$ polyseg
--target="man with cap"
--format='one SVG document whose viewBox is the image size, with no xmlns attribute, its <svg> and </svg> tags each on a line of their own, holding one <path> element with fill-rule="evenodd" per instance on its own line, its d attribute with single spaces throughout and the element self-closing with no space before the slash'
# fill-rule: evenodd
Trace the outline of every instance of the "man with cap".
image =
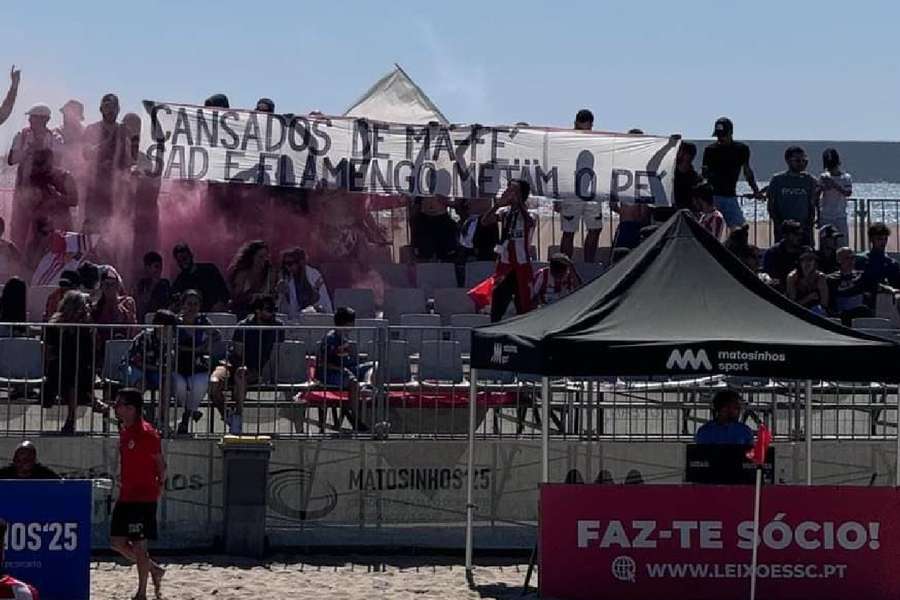
<svg viewBox="0 0 900 600">
<path fill-rule="evenodd" d="M 7 537 L 8 523 L 4 520 L 0 518 L 0 598 L 18 600 L 39 600 L 39 595 L 36 588 L 5 574 L 5 541 Z"/>
<path fill-rule="evenodd" d="M 83 221 L 90 219 L 101 229 L 105 229 L 106 221 L 113 215 L 114 188 L 132 164 L 127 151 L 127 142 L 125 132 L 117 121 L 120 109 L 118 96 L 109 92 L 103 96 L 100 105 L 101 121 L 90 124 L 84 131 L 84 141 L 83 154 L 87 164 L 87 185 L 83 210 Z"/>
<path fill-rule="evenodd" d="M 0 126 L 8 119 L 12 112 L 17 95 L 20 78 L 20 70 L 17 70 L 13 64 L 10 73 L 11 85 L 0 107 Z"/>
<path fill-rule="evenodd" d="M 274 113 L 275 109 L 275 105 L 274 101 L 268 98 L 263 97 L 263 98 L 258 99 L 255 110 L 259 112 Z"/>
<path fill-rule="evenodd" d="M 804 250 L 802 242 L 803 238 L 803 231 L 799 222 L 792 220 L 784 221 L 782 226 L 783 238 L 765 252 L 763 260 L 763 271 L 773 278 L 773 286 L 782 293 L 786 292 L 787 277 L 797 266 L 800 257 Z"/>
<path fill-rule="evenodd" d="M 38 103 L 32 106 L 26 113 L 29 125 L 15 135 L 7 158 L 8 164 L 17 166 L 17 171 L 12 210 L 10 238 L 20 248 L 24 248 L 27 243 L 30 226 L 35 219 L 28 208 L 28 200 L 25 196 L 31 189 L 35 155 L 42 150 L 49 150 L 56 154 L 63 148 L 63 140 L 47 127 L 51 117 L 51 109 L 45 104 Z"/>
<path fill-rule="evenodd" d="M 818 262 L 820 270 L 825 274 L 829 274 L 838 270 L 837 250 L 841 247 L 841 240 L 845 235 L 834 225 L 828 224 L 823 226 L 819 230 L 819 239 Z"/>
<path fill-rule="evenodd" d="M 62 139 L 64 143 L 64 150 L 60 160 L 60 166 L 76 175 L 80 175 L 84 164 L 82 145 L 84 134 L 84 127 L 82 123 L 84 119 L 84 108 L 82 102 L 72 99 L 64 104 L 60 109 L 63 119 L 63 125 L 54 130 Z"/>
<path fill-rule="evenodd" d="M 136 563 L 138 572 L 138 589 L 133 599 L 146 600 L 148 579 L 152 579 L 157 598 L 160 598 L 160 587 L 165 571 L 149 557 L 147 544 L 149 540 L 155 540 L 157 536 L 157 504 L 166 480 L 166 466 L 161 447 L 160 435 L 153 426 L 143 419 L 143 393 L 135 388 L 123 388 L 116 393 L 115 412 L 120 424 L 120 492 L 111 518 L 111 547 L 129 561 Z"/>
<path fill-rule="evenodd" d="M 713 135 L 717 140 L 704 149 L 702 164 L 702 177 L 712 185 L 716 207 L 723 215 L 730 231 L 740 227 L 745 221 L 737 196 L 736 187 L 739 176 L 742 172 L 756 199 L 762 197 L 750 164 L 750 150 L 748 146 L 733 139 L 733 123 L 727 117 L 721 117 L 715 123 Z"/>
<path fill-rule="evenodd" d="M 24 441 L 18 445 L 14 453 L 12 461 L 7 467 L 0 469 L 0 479 L 60 479 L 59 475 L 49 468 L 43 465 L 37 461 L 37 448 L 29 441 Z"/>
</svg>

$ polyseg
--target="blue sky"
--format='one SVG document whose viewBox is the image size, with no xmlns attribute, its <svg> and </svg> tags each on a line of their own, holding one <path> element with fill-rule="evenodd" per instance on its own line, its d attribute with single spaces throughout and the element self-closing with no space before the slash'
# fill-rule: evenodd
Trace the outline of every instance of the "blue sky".
<svg viewBox="0 0 900 600">
<path fill-rule="evenodd" d="M 0 147 L 5 147 L 29 103 L 44 100 L 56 108 L 71 96 L 85 101 L 89 120 L 96 120 L 100 95 L 108 91 L 118 92 L 126 109 L 137 110 L 141 99 L 198 102 L 213 92 L 227 92 L 234 106 L 252 106 L 260 95 L 274 98 L 280 111 L 341 113 L 396 61 L 401 64 L 451 120 L 486 124 L 525 121 L 537 125 L 568 126 L 577 108 L 592 108 L 598 129 L 619 130 L 639 127 L 650 133 L 682 133 L 688 137 L 707 137 L 716 116 L 732 116 L 738 138 L 898 140 L 900 80 L 895 74 L 900 40 L 896 33 L 900 6 L 889 2 L 747 2 L 695 1 L 485 2 L 304 2 L 277 0 L 262 3 L 198 0 L 129 2 L 45 0 L 37 10 L 35 2 L 4 2 L 0 28 L 0 87 L 4 92 L 10 63 L 23 68 L 21 96 L 13 117 L 0 130 Z"/>
</svg>

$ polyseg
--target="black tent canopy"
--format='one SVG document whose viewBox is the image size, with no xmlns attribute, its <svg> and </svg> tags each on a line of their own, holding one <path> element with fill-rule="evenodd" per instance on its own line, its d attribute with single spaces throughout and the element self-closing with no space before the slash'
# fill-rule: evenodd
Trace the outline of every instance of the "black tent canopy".
<svg viewBox="0 0 900 600">
<path fill-rule="evenodd" d="M 472 331 L 472 367 L 553 376 L 625 376 L 721 374 L 840 381 L 900 381 L 900 343 L 849 329 L 812 313 L 769 288 L 684 211 L 680 211 L 605 275 L 556 303 L 521 316 Z"/>
</svg>

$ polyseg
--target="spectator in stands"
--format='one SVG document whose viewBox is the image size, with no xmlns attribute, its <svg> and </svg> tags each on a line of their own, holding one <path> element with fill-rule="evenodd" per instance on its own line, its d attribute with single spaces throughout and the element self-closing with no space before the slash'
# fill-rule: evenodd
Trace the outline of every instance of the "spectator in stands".
<svg viewBox="0 0 900 600">
<path fill-rule="evenodd" d="M 27 323 L 27 287 L 25 282 L 17 277 L 11 277 L 5 284 L 0 295 L 0 323 Z M 25 328 L 3 325 L 0 329 L 0 337 L 17 337 L 25 334 Z"/>
<path fill-rule="evenodd" d="M 162 277 L 163 263 L 163 258 L 157 251 L 150 251 L 143 256 L 144 276 L 138 280 L 134 295 L 137 306 L 137 319 L 139 323 L 144 322 L 146 314 L 168 307 L 171 301 L 171 286 L 169 280 Z"/>
<path fill-rule="evenodd" d="M 610 209 L 619 215 L 619 222 L 612 247 L 618 247 L 632 249 L 638 246 L 641 240 L 641 229 L 651 224 L 652 208 L 646 204 L 633 203 L 625 204 L 616 199 L 610 198 Z"/>
<path fill-rule="evenodd" d="M 154 313 L 152 324 L 157 327 L 142 329 L 132 340 L 128 353 L 123 357 L 122 370 L 122 378 L 126 383 L 126 387 L 135 387 L 144 391 L 158 391 L 161 386 L 160 374 L 166 367 L 164 363 L 167 354 L 171 357 L 171 347 L 166 347 L 171 341 L 173 335 L 178 322 L 177 316 L 169 310 L 162 309 Z"/>
<path fill-rule="evenodd" d="M 176 370 L 173 376 L 174 391 L 177 405 L 185 407 L 177 430 L 178 434 L 187 434 L 191 420 L 195 422 L 203 417 L 199 409 L 201 402 L 209 387 L 210 371 L 210 361 L 209 356 L 213 351 L 213 343 L 219 340 L 220 336 L 217 329 L 207 329 L 201 328 L 212 324 L 200 310 L 203 302 L 200 293 L 195 290 L 187 290 L 182 296 L 181 312 L 178 319 L 177 342 L 178 346 Z"/>
<path fill-rule="evenodd" d="M 676 167 L 673 186 L 674 207 L 679 210 L 684 209 L 694 211 L 694 188 L 703 181 L 695 169 L 693 163 L 697 153 L 697 148 L 695 144 L 688 142 L 681 142 L 676 158 Z"/>
<path fill-rule="evenodd" d="M 782 224 L 787 220 L 794 220 L 801 224 L 802 232 L 802 244 L 811 246 L 814 242 L 813 232 L 819 193 L 818 181 L 806 171 L 808 160 L 805 150 L 798 146 L 791 146 L 786 149 L 784 156 L 788 167 L 786 171 L 772 176 L 766 191 L 768 211 L 774 226 L 774 238 L 776 242 L 782 239 Z"/>
<path fill-rule="evenodd" d="M 866 289 L 866 295 L 868 306 L 874 310 L 875 306 L 877 293 L 882 290 L 894 292 L 900 288 L 900 265 L 893 259 L 886 254 L 886 250 L 888 239 L 891 233 L 887 225 L 881 222 L 876 222 L 869 226 L 868 232 L 870 250 L 856 257 L 856 268 L 863 272 L 863 283 Z"/>
<path fill-rule="evenodd" d="M 63 118 L 62 126 L 54 130 L 63 141 L 62 151 L 58 158 L 60 166 L 73 174 L 77 179 L 82 174 L 84 165 L 83 147 L 84 127 L 82 123 L 84 119 L 84 108 L 82 103 L 73 99 L 66 102 L 60 110 Z"/>
<path fill-rule="evenodd" d="M 852 178 L 850 174 L 842 171 L 840 157 L 836 149 L 828 148 L 823 153 L 823 163 L 824 171 L 819 177 L 818 183 L 821 191 L 819 224 L 825 226 L 830 225 L 836 228 L 845 239 L 849 239 L 849 231 L 847 219 L 847 211 L 848 199 L 852 194 Z"/>
<path fill-rule="evenodd" d="M 87 126 L 84 133 L 84 145 L 83 152 L 86 162 L 87 182 L 83 212 L 84 220 L 91 219 L 101 230 L 105 230 L 113 213 L 116 187 L 132 164 L 127 152 L 128 145 L 124 129 L 117 121 L 120 109 L 118 96 L 109 92 L 102 97 L 100 105 L 101 120 Z"/>
<path fill-rule="evenodd" d="M 745 254 L 750 246 L 749 241 L 749 225 L 746 223 L 740 227 L 732 229 L 729 233 L 724 244 L 725 248 L 740 258 Z"/>
<path fill-rule="evenodd" d="M 17 166 L 16 180 L 12 208 L 10 239 L 20 248 L 26 248 L 31 225 L 35 219 L 30 210 L 33 203 L 29 197 L 31 188 L 35 154 L 40 150 L 48 149 L 57 152 L 62 148 L 62 140 L 47 127 L 51 116 L 51 109 L 46 104 L 35 104 L 27 112 L 29 125 L 14 136 L 7 159 L 8 165 Z"/>
<path fill-rule="evenodd" d="M 753 431 L 745 424 L 740 422 L 741 408 L 741 396 L 734 390 L 726 389 L 716 393 L 713 399 L 713 406 L 714 418 L 699 428 L 695 434 L 695 444 L 720 444 L 752 446 L 754 438 Z"/>
<path fill-rule="evenodd" d="M 445 196 L 431 196 L 429 197 L 416 197 L 411 205 L 412 221 L 411 225 L 412 241 L 418 260 L 425 261 L 436 260 L 442 262 L 450 262 L 455 259 L 457 244 L 457 225 L 450 216 L 449 208 L 454 206 L 453 200 Z"/>
<path fill-rule="evenodd" d="M 231 312 L 235 313 L 239 319 L 245 318 L 251 311 L 250 304 L 254 296 L 261 294 L 269 294 L 273 288 L 271 263 L 269 259 L 269 249 L 267 243 L 261 240 L 255 240 L 244 244 L 238 249 L 227 270 L 227 281 L 231 298 Z"/>
<path fill-rule="evenodd" d="M 257 101 L 255 110 L 259 112 L 271 113 L 275 113 L 275 105 L 274 101 L 268 98 L 263 97 L 258 100 Z"/>
<path fill-rule="evenodd" d="M 550 304 L 570 294 L 582 286 L 582 282 L 570 258 L 561 252 L 550 257 L 549 266 L 541 269 L 535 274 L 534 283 L 534 306 L 540 306 Z"/>
<path fill-rule="evenodd" d="M 866 288 L 862 272 L 855 269 L 855 255 L 850 247 L 842 247 L 837 252 L 837 259 L 839 266 L 839 270 L 827 275 L 830 302 L 829 313 L 835 317 L 839 317 L 844 325 L 851 326 L 854 318 L 874 317 L 874 312 L 866 304 Z"/>
<path fill-rule="evenodd" d="M 554 208 L 560 213 L 562 234 L 560 245 L 561 252 L 572 258 L 574 254 L 574 237 L 582 222 L 587 232 L 583 242 L 585 262 L 595 262 L 597 249 L 602 228 L 602 217 L 601 202 L 595 198 L 595 176 L 593 166 L 593 155 L 586 151 L 580 154 L 576 161 L 575 183 L 576 189 L 576 197 L 554 203 Z M 591 131 L 593 127 L 593 114 L 588 109 L 582 109 L 576 113 L 574 127 L 575 131 Z"/>
<path fill-rule="evenodd" d="M 733 139 L 733 124 L 730 119 L 723 117 L 716 121 L 713 134 L 717 141 L 705 147 L 702 162 L 702 177 L 713 186 L 715 205 L 723 215 L 728 229 L 732 230 L 744 224 L 745 220 L 742 210 L 738 202 L 736 187 L 739 176 L 742 172 L 756 199 L 762 197 L 750 164 L 750 150 L 748 146 Z"/>
<path fill-rule="evenodd" d="M 458 246 L 458 258 L 460 263 L 464 263 L 470 260 L 479 261 L 492 261 L 496 259 L 496 248 L 499 242 L 499 230 L 496 222 L 489 224 L 482 222 L 481 216 L 490 210 L 493 202 L 488 198 L 481 197 L 472 199 L 460 198 L 456 199 L 455 209 L 460 219 Z"/>
<path fill-rule="evenodd" d="M 10 87 L 0 107 L 0 126 L 8 119 L 12 112 L 15 102 L 17 96 L 21 72 L 12 65 L 10 72 L 10 78 L 11 82 Z"/>
<path fill-rule="evenodd" d="M 14 452 L 11 463 L 6 467 L 0 469 L 0 480 L 20 479 L 46 480 L 44 479 L 56 480 L 61 478 L 56 472 L 37 461 L 37 450 L 34 444 L 29 441 L 24 441 L 19 444 Z"/>
<path fill-rule="evenodd" d="M 121 119 L 127 145 L 125 150 L 127 157 L 127 163 L 131 164 L 127 177 L 123 177 L 122 195 L 125 206 L 122 212 L 130 219 L 133 236 L 127 264 L 132 265 L 134 260 L 149 248 L 158 247 L 160 242 L 159 231 L 159 209 L 158 198 L 161 187 L 161 175 L 155 172 L 155 162 L 140 149 L 140 141 L 142 124 L 139 116 L 133 113 L 128 113 Z"/>
<path fill-rule="evenodd" d="M 828 274 L 838 270 L 838 266 L 836 254 L 837 250 L 841 245 L 839 240 L 845 236 L 834 225 L 829 224 L 819 228 L 819 246 L 818 255 L 819 267 L 822 272 Z"/>
<path fill-rule="evenodd" d="M 43 321 L 47 321 L 56 311 L 59 304 L 66 292 L 80 289 L 80 278 L 77 271 L 71 270 L 64 270 L 61 274 L 59 279 L 57 288 L 50 293 L 47 300 L 42 318 Z"/>
<path fill-rule="evenodd" d="M 98 289 L 100 280 L 100 268 L 95 264 L 87 260 L 78 267 L 77 272 L 79 280 L 80 290 L 92 296 L 98 293 Z"/>
<path fill-rule="evenodd" d="M 26 209 L 34 220 L 46 219 L 55 230 L 69 231 L 73 229 L 72 209 L 78 205 L 78 193 L 75 178 L 67 171 L 56 167 L 53 151 L 45 148 L 34 152 L 32 158 L 31 182 L 24 194 L 20 198 L 26 205 Z M 35 234 L 33 230 L 29 232 L 29 238 Z"/>
<path fill-rule="evenodd" d="M 88 296 L 80 291 L 71 290 L 64 295 L 56 312 L 49 320 L 50 325 L 45 329 L 45 372 L 44 405 L 47 409 L 61 399 L 67 408 L 66 419 L 61 431 L 63 435 L 74 435 L 76 411 L 79 404 L 92 405 L 96 412 L 107 412 L 109 408 L 94 399 L 93 392 L 95 372 L 95 331 L 89 327 L 78 327 L 91 322 L 91 308 Z"/>
<path fill-rule="evenodd" d="M 763 269 L 773 280 L 774 287 L 782 293 L 786 293 L 786 284 L 788 275 L 796 268 L 798 260 L 803 251 L 803 233 L 801 225 L 797 221 L 789 220 L 782 224 L 783 237 L 780 241 L 766 251 L 763 261 Z"/>
<path fill-rule="evenodd" d="M 173 249 L 173 256 L 180 270 L 171 287 L 172 294 L 179 294 L 191 289 L 196 289 L 201 293 L 203 300 L 202 312 L 220 312 L 224 311 L 229 300 L 228 288 L 218 268 L 213 263 L 195 263 L 192 249 L 185 243 L 179 243 Z"/>
<path fill-rule="evenodd" d="M 275 344 L 284 341 L 284 333 L 283 324 L 275 318 L 275 301 L 272 296 L 258 295 L 251 302 L 252 315 L 238 323 L 227 360 L 214 369 L 210 377 L 209 397 L 211 401 L 223 417 L 231 434 L 240 434 L 242 430 L 242 412 L 248 386 L 258 382 L 269 361 Z M 225 392 L 230 386 L 233 391 L 232 396 L 234 407 L 230 408 L 226 405 Z"/>
<path fill-rule="evenodd" d="M 6 224 L 4 219 L 0 216 L 0 279 L 4 279 L 10 276 L 16 275 L 21 276 L 25 276 L 26 267 L 24 263 L 24 259 L 19 248 L 14 243 L 3 238 L 5 232 Z"/>
<path fill-rule="evenodd" d="M 829 305 L 828 288 L 825 275 L 818 268 L 818 257 L 815 251 L 809 247 L 804 247 L 803 251 L 799 258 L 798 265 L 787 277 L 786 291 L 788 298 L 814 312 L 824 316 L 825 310 Z"/>
<path fill-rule="evenodd" d="M 752 245 L 748 245 L 745 250 L 742 250 L 737 256 L 746 267 L 756 274 L 758 279 L 768 286 L 775 287 L 775 281 L 765 272 L 760 269 L 760 262 L 761 250 L 756 246 Z"/>
<path fill-rule="evenodd" d="M 504 316 L 511 300 L 515 299 L 517 314 L 525 314 L 532 309 L 532 295 L 531 288 L 533 276 L 531 251 L 530 246 L 536 224 L 535 215 L 527 209 L 526 203 L 530 193 L 530 184 L 524 180 L 512 180 L 494 207 L 482 217 L 482 223 L 491 224 L 500 221 L 502 232 L 499 247 L 499 254 L 492 293 L 491 314 L 491 322 L 497 322 Z"/>
<path fill-rule="evenodd" d="M 702 227 L 715 237 L 718 241 L 722 241 L 725 234 L 726 226 L 724 217 L 720 211 L 716 208 L 712 186 L 706 183 L 702 183 L 694 188 L 694 200 L 698 213 L 698 221 Z"/>
<path fill-rule="evenodd" d="M 92 316 L 93 322 L 106 325 L 131 325 L 136 324 L 136 307 L 134 299 L 126 294 L 121 278 L 117 271 L 111 265 L 104 265 L 100 270 L 100 295 L 93 307 Z"/>
<path fill-rule="evenodd" d="M 296 320 L 303 311 L 310 310 L 329 313 L 333 311 L 333 305 L 322 275 L 318 270 L 308 265 L 306 253 L 302 248 L 292 248 L 281 252 L 281 277 L 276 287 L 278 300 L 278 311 L 287 315 L 288 320 Z"/>
<path fill-rule="evenodd" d="M 204 102 L 204 107 L 217 108 L 223 108 L 227 109 L 230 108 L 229 99 L 225 94 L 218 93 L 210 96 Z"/>
<path fill-rule="evenodd" d="M 328 388 L 348 392 L 351 406 L 342 408 L 341 417 L 336 420 L 335 427 L 339 428 L 345 416 L 353 428 L 365 432 L 368 428 L 356 418 L 359 402 L 360 381 L 365 381 L 373 365 L 367 362 L 360 363 L 355 342 L 346 337 L 347 331 L 355 326 L 355 311 L 348 307 L 339 307 L 334 313 L 334 328 L 328 331 L 320 342 L 316 364 L 316 379 Z"/>
</svg>

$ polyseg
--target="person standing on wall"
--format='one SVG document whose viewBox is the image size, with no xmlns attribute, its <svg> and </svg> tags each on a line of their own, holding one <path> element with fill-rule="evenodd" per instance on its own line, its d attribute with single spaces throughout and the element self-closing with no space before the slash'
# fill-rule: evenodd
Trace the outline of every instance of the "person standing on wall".
<svg viewBox="0 0 900 600">
<path fill-rule="evenodd" d="M 702 177 L 713 186 L 715 206 L 723 214 L 729 231 L 737 229 L 746 222 L 737 198 L 736 186 L 739 177 L 742 172 L 753 193 L 753 197 L 759 199 L 764 197 L 760 191 L 750 164 L 750 150 L 747 144 L 733 140 L 733 122 L 724 116 L 715 121 L 713 135 L 717 140 L 704 149 L 702 164 Z"/>
<path fill-rule="evenodd" d="M 165 571 L 149 557 L 148 541 L 157 539 L 157 504 L 166 480 L 166 467 L 161 447 L 160 435 L 143 417 L 143 397 L 141 392 L 134 388 L 123 388 L 116 394 L 115 411 L 120 423 L 120 493 L 112 514 L 111 527 L 111 547 L 129 561 L 136 563 L 138 572 L 138 590 L 133 600 L 146 600 L 148 578 L 152 580 L 157 599 L 161 597 L 161 584 Z"/>
</svg>

